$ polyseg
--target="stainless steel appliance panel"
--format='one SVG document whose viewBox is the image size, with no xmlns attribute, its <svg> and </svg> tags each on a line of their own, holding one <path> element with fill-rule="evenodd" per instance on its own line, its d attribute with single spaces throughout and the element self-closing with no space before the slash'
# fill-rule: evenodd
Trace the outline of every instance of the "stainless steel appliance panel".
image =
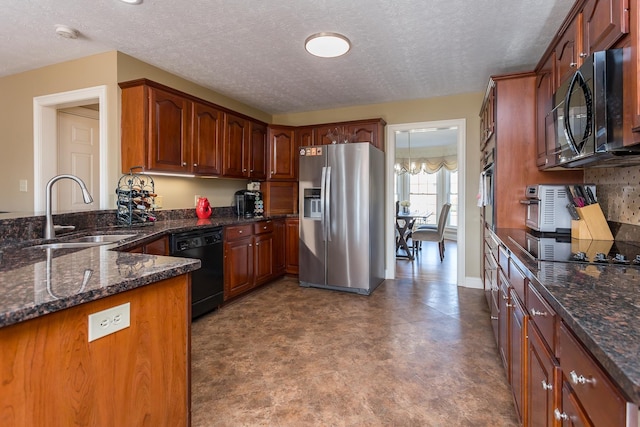
<svg viewBox="0 0 640 427">
<path fill-rule="evenodd" d="M 300 215 L 299 228 L 299 265 L 303 268 L 299 268 L 299 279 L 301 283 L 312 285 L 320 285 L 326 282 L 325 260 L 326 252 L 326 246 L 323 236 L 322 203 L 318 203 L 322 196 L 316 197 L 322 188 L 322 170 L 326 165 L 326 158 L 324 154 L 313 156 L 300 156 L 299 171 L 299 211 Z"/>
<path fill-rule="evenodd" d="M 384 280 L 384 216 L 383 209 L 384 183 L 383 179 L 384 153 L 367 143 L 330 145 L 319 147 L 302 147 L 300 152 L 313 153 L 307 150 L 322 150 L 322 156 L 310 154 L 300 156 L 300 281 L 302 286 L 313 286 L 368 294 Z M 319 189 L 322 196 L 321 201 L 317 200 Z M 325 278 L 321 280 L 320 270 L 324 272 Z"/>
</svg>

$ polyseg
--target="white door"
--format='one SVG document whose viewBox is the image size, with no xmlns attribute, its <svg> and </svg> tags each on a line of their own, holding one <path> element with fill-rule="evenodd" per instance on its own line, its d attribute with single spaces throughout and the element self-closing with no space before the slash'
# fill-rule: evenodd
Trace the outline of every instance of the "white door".
<svg viewBox="0 0 640 427">
<path fill-rule="evenodd" d="M 80 186 L 71 180 L 61 180 L 54 186 L 57 196 L 52 199 L 57 202 L 54 210 L 58 212 L 66 211 L 95 210 L 100 206 L 99 175 L 99 127 L 98 112 L 85 108 L 58 110 L 58 174 L 71 174 L 80 177 L 85 183 L 94 200 L 93 204 L 84 204 Z"/>
</svg>

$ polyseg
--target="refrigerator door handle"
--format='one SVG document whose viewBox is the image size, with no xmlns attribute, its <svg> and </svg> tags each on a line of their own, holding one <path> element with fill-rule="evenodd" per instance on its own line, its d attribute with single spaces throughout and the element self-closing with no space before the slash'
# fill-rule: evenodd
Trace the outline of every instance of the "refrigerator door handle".
<svg viewBox="0 0 640 427">
<path fill-rule="evenodd" d="M 327 171 L 326 175 L 325 196 L 324 194 L 325 206 L 325 211 L 326 213 L 325 218 L 326 240 L 331 242 L 331 196 L 331 184 L 332 180 L 331 176 L 332 168 L 330 167 L 326 167 Z"/>
<path fill-rule="evenodd" d="M 320 197 L 321 203 L 321 222 L 322 238 L 325 242 L 327 237 L 326 216 L 326 197 L 325 199 L 326 191 L 326 181 L 327 167 L 322 167 L 321 178 L 321 193 Z"/>
</svg>

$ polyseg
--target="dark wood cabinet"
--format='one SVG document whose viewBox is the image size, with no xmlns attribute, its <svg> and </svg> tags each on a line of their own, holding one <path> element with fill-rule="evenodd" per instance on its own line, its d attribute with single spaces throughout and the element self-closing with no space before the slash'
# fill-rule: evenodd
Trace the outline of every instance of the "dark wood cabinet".
<svg viewBox="0 0 640 427">
<path fill-rule="evenodd" d="M 295 181 L 267 181 L 262 184 L 261 188 L 264 198 L 264 203 L 265 215 L 269 216 L 274 215 L 279 215 L 294 214 L 298 212 L 298 183 Z"/>
<path fill-rule="evenodd" d="M 296 137 L 297 143 L 299 147 L 310 146 L 314 145 L 314 128 L 310 126 L 306 126 L 304 127 L 300 127 L 296 129 Z"/>
<path fill-rule="evenodd" d="M 225 227 L 224 258 L 224 301 L 248 291 L 254 287 L 254 259 L 253 236 L 253 227 L 250 223 L 246 225 Z"/>
<path fill-rule="evenodd" d="M 536 164 L 540 169 L 556 166 L 555 153 L 556 149 L 555 144 L 555 138 L 547 138 L 547 132 L 554 132 L 554 129 L 547 126 L 548 121 L 547 116 L 551 111 L 553 107 L 554 79 L 553 66 L 554 56 L 553 52 L 542 64 L 542 65 L 536 73 L 536 144 L 537 151 Z M 552 121 L 548 123 L 552 126 Z"/>
<path fill-rule="evenodd" d="M 588 417 L 567 382 L 563 382 L 562 389 L 562 409 L 558 408 L 554 409 L 554 419 L 559 422 L 562 427 L 591 427 L 592 425 Z M 608 426 L 612 424 L 604 424 Z"/>
<path fill-rule="evenodd" d="M 246 177 L 248 172 L 245 160 L 245 151 L 248 146 L 248 142 L 249 134 L 247 121 L 243 118 L 230 113 L 225 113 L 224 117 L 223 150 L 223 164 L 222 173 L 224 177 L 238 178 L 242 178 Z"/>
<path fill-rule="evenodd" d="M 511 305 L 508 279 L 505 277 L 503 272 L 499 268 L 498 273 L 498 311 L 499 315 L 498 322 L 498 348 L 500 356 L 508 376 L 510 375 L 510 365 L 509 367 L 510 356 L 509 352 L 510 350 L 509 341 L 510 333 L 509 329 L 510 321 L 509 308 Z"/>
<path fill-rule="evenodd" d="M 225 227 L 224 258 L 224 297 L 225 301 L 240 295 L 272 280 L 284 274 L 284 257 L 283 240 L 284 220 L 265 220 L 252 223 Z"/>
<path fill-rule="evenodd" d="M 583 40 L 581 54 L 585 57 L 596 51 L 605 50 L 612 46 L 622 37 L 629 32 L 629 0 L 587 0 L 582 11 L 582 34 Z"/>
<path fill-rule="evenodd" d="M 299 218 L 286 218 L 286 265 L 285 272 L 288 274 L 297 275 L 299 272 L 299 265 L 298 261 L 299 257 Z"/>
<path fill-rule="evenodd" d="M 297 163 L 298 159 L 297 146 L 295 140 L 295 128 L 287 126 L 269 126 L 268 132 L 269 138 L 269 145 L 268 149 L 269 155 L 269 171 L 268 180 L 297 180 Z"/>
<path fill-rule="evenodd" d="M 221 134 L 223 127 L 223 112 L 209 105 L 197 102 L 193 102 L 193 116 L 192 122 L 193 140 L 193 173 L 200 175 L 220 175 L 222 172 L 221 163 L 222 149 L 221 145 L 222 139 Z"/>
<path fill-rule="evenodd" d="M 483 103 L 481 107 L 480 116 L 480 137 L 481 149 L 483 149 L 487 143 L 489 139 L 493 136 L 495 128 L 495 85 L 493 81 L 491 81 L 488 86 Z"/>
<path fill-rule="evenodd" d="M 267 154 L 268 150 L 267 143 L 267 126 L 254 122 L 250 122 L 250 146 L 247 152 L 249 158 L 245 160 L 249 166 L 248 177 L 249 179 L 258 180 L 265 180 L 267 176 Z"/>
<path fill-rule="evenodd" d="M 559 39 L 554 51 L 556 75 L 556 79 L 554 83 L 554 92 L 561 84 L 565 80 L 582 64 L 583 59 L 580 55 L 581 51 L 581 28 L 582 16 L 579 14 L 576 18 L 567 24 Z"/>
<path fill-rule="evenodd" d="M 559 408 L 560 395 L 556 392 L 560 388 L 558 383 L 559 373 L 559 368 L 553 357 L 535 326 L 528 322 L 527 355 L 527 383 L 526 387 L 527 403 L 527 416 L 525 425 L 531 426 L 550 427 L 555 426 L 554 409 Z"/>
<path fill-rule="evenodd" d="M 273 230 L 274 240 L 273 263 L 273 275 L 276 277 L 283 275 L 286 271 L 286 247 L 287 243 L 286 234 L 286 219 L 274 219 L 273 222 L 274 226 Z"/>
<path fill-rule="evenodd" d="M 126 252 L 135 253 L 141 253 L 153 255 L 169 255 L 169 236 L 163 236 L 163 237 L 135 246 L 125 250 Z"/>
<path fill-rule="evenodd" d="M 163 90 L 149 87 L 150 141 L 149 169 L 156 170 L 183 172 L 188 171 L 188 162 L 190 155 L 189 126 L 190 120 L 190 103 L 186 99 Z"/>
<path fill-rule="evenodd" d="M 307 140 L 301 141 L 300 146 L 310 145 L 312 144 L 304 144 L 311 141 L 313 145 L 328 145 L 334 142 L 328 135 L 331 133 L 341 133 L 347 136 L 351 142 L 369 142 L 376 147 L 383 151 L 385 150 L 385 140 L 384 129 L 386 122 L 381 119 L 368 119 L 363 120 L 344 122 L 320 124 L 312 126 L 306 127 L 303 134 Z M 309 127 L 312 130 L 311 137 Z"/>
<path fill-rule="evenodd" d="M 526 390 L 525 385 L 526 353 L 526 343 L 527 325 L 525 312 L 514 288 L 511 293 L 509 312 L 509 353 L 510 381 L 516 410 L 521 420 L 526 419 L 526 415 L 525 394 Z"/>
</svg>

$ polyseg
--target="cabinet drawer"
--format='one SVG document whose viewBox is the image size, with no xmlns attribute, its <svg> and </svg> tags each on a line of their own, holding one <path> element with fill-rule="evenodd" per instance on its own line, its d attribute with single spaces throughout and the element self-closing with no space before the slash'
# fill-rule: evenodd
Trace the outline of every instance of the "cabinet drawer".
<svg viewBox="0 0 640 427">
<path fill-rule="evenodd" d="M 253 224 L 248 224 L 244 225 L 231 226 L 225 227 L 225 240 L 232 240 L 249 236 L 253 235 Z"/>
<path fill-rule="evenodd" d="M 599 426 L 626 426 L 626 402 L 609 379 L 565 325 L 561 321 L 558 340 L 558 355 L 563 375 L 569 384 L 594 425 Z"/>
<path fill-rule="evenodd" d="M 514 289 L 521 301 L 526 302 L 525 296 L 526 290 L 526 278 L 524 274 L 516 265 L 513 260 L 509 259 L 509 281 L 511 285 Z"/>
<path fill-rule="evenodd" d="M 267 221 L 261 221 L 253 224 L 253 230 L 254 234 L 261 234 L 266 233 L 273 232 L 274 228 L 274 226 L 273 221 L 269 220 Z"/>
<path fill-rule="evenodd" d="M 527 288 L 527 298 L 526 306 L 530 316 L 529 321 L 533 323 L 537 327 L 550 349 L 555 355 L 556 343 L 556 338 L 555 334 L 557 318 L 557 314 L 546 302 L 533 287 L 533 286 L 530 282 Z"/>
</svg>

